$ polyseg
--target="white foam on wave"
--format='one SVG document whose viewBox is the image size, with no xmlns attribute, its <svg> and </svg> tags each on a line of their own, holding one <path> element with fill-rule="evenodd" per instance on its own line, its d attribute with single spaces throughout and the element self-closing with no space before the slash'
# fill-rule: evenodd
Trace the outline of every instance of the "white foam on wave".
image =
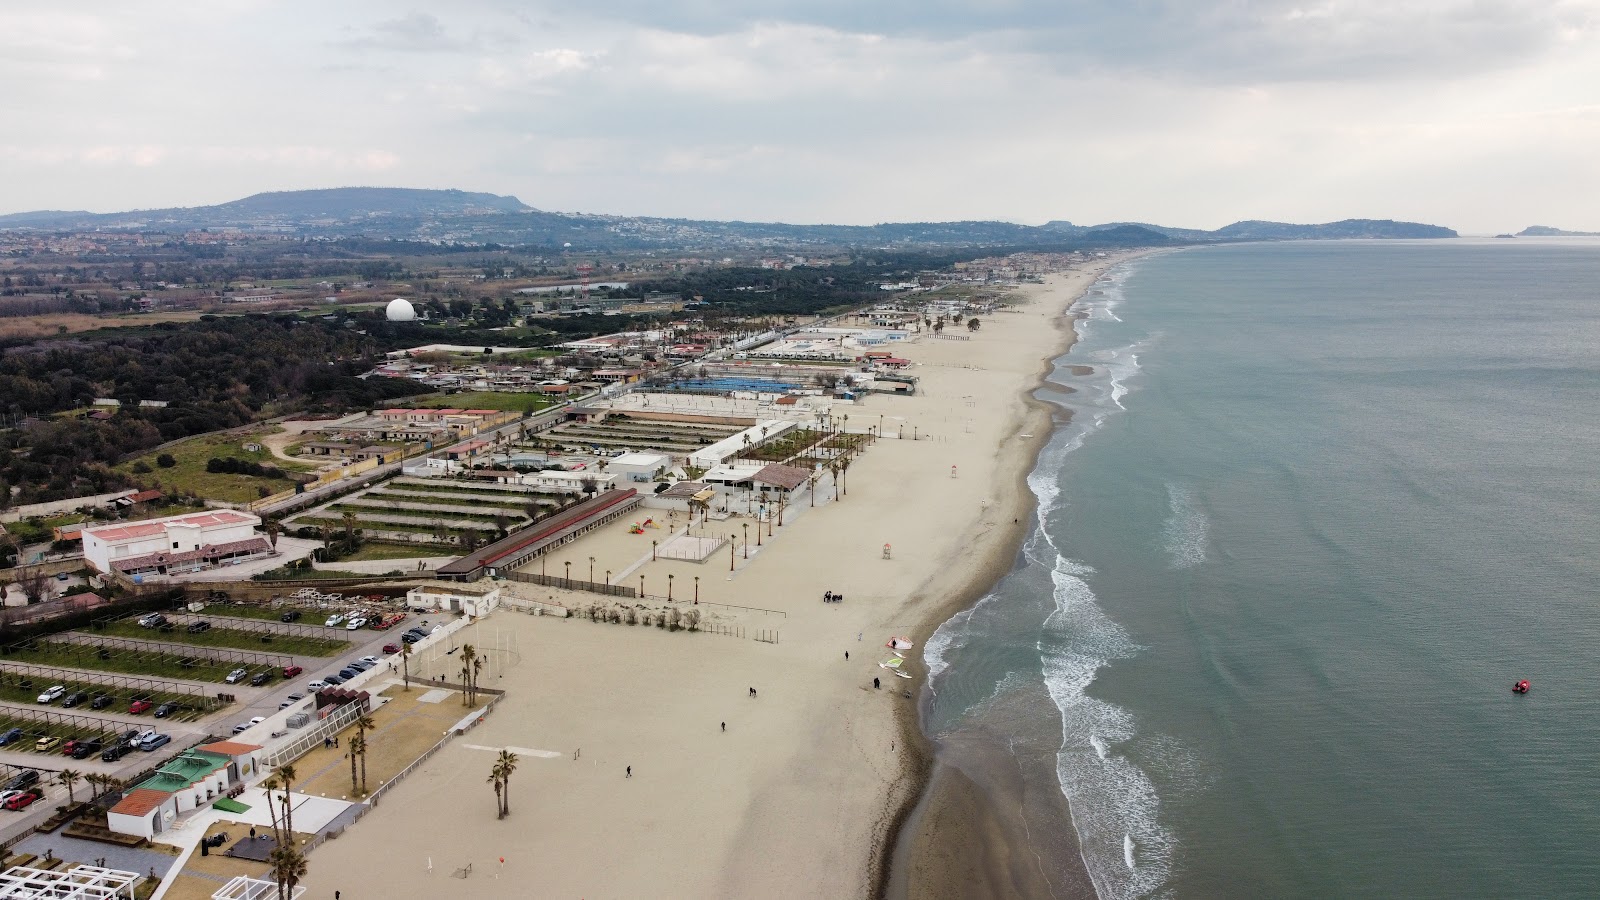
<svg viewBox="0 0 1600 900">
<path fill-rule="evenodd" d="M 1163 524 L 1164 549 L 1173 568 L 1190 568 L 1204 562 L 1207 556 L 1209 521 L 1194 490 L 1182 485 L 1166 484 L 1169 502 L 1169 513 Z"/>
<path fill-rule="evenodd" d="M 1136 868 L 1135 855 L 1135 843 L 1130 835 L 1124 834 L 1124 851 L 1125 863 L 1128 869 L 1132 870 Z"/>
<path fill-rule="evenodd" d="M 1062 744 L 1057 756 L 1057 778 L 1069 803 L 1085 864 L 1101 900 L 1120 900 L 1143 896 L 1159 888 L 1168 876 L 1173 838 L 1158 822 L 1159 802 L 1151 779 L 1125 756 L 1102 752 L 1107 743 L 1131 741 L 1136 733 L 1132 716 L 1124 709 L 1088 696 L 1086 690 L 1099 670 L 1111 660 L 1132 655 L 1138 649 L 1124 630 L 1103 613 L 1083 576 L 1087 568 L 1061 557 L 1052 572 L 1056 608 L 1049 616 L 1039 645 L 1046 687 L 1062 717 Z M 1126 840 L 1135 840 L 1140 848 L 1138 866 L 1126 866 Z"/>
</svg>

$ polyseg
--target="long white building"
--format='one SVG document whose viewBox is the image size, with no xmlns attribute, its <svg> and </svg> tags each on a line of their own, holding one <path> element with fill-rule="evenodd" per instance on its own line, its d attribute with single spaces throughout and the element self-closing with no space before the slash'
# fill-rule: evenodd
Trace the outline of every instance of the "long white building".
<svg viewBox="0 0 1600 900">
<path fill-rule="evenodd" d="M 115 571 L 127 574 L 172 574 L 202 570 L 231 560 L 269 555 L 273 551 L 266 538 L 255 532 L 262 520 L 253 514 L 232 510 L 214 510 L 177 516 L 86 528 L 82 532 L 85 560 L 97 570 L 106 573 Z"/>
</svg>

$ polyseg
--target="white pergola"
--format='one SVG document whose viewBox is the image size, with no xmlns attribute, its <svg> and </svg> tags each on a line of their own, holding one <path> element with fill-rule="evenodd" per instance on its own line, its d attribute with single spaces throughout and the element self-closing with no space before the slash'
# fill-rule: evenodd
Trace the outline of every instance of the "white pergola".
<svg viewBox="0 0 1600 900">
<path fill-rule="evenodd" d="M 134 885 L 142 876 L 136 873 L 86 865 L 78 865 L 67 871 L 44 870 L 21 866 L 11 867 L 0 874 L 0 898 L 7 900 L 127 900 L 134 898 Z"/>
<path fill-rule="evenodd" d="M 276 881 L 242 876 L 236 876 L 211 895 L 214 900 L 264 900 L 277 897 L 277 885 Z M 289 895 L 289 900 L 295 900 L 306 892 L 306 887 L 297 885 Z"/>
</svg>

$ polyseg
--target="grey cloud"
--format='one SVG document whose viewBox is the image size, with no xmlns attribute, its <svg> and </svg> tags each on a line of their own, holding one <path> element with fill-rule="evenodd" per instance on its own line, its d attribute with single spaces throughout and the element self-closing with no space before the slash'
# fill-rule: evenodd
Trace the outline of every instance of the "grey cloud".
<svg viewBox="0 0 1600 900">
<path fill-rule="evenodd" d="M 412 52 L 454 52 L 471 48 L 475 41 L 452 36 L 436 16 L 419 12 L 412 12 L 402 17 L 378 22 L 356 36 L 340 42 L 342 46 L 354 49 L 371 49 Z"/>
</svg>

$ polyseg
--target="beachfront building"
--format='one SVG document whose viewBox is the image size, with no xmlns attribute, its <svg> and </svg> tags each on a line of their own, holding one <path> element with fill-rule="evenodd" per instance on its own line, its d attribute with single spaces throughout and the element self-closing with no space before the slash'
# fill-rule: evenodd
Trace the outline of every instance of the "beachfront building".
<svg viewBox="0 0 1600 900">
<path fill-rule="evenodd" d="M 437 611 L 478 616 L 485 616 L 499 605 L 502 595 L 500 586 L 482 587 L 467 584 L 433 581 L 413 588 L 407 591 L 406 597 L 408 609 L 423 611 Z"/>
<path fill-rule="evenodd" d="M 781 419 L 765 419 L 748 428 L 689 455 L 688 463 L 694 467 L 707 469 L 719 466 L 732 457 L 776 439 L 798 427 L 798 423 Z"/>
<path fill-rule="evenodd" d="M 658 476 L 664 475 L 671 464 L 671 458 L 665 454 L 636 452 L 630 452 L 611 458 L 607 465 L 607 472 L 617 476 L 627 483 L 646 483 L 654 481 Z"/>
<path fill-rule="evenodd" d="M 131 788 L 107 814 L 108 826 L 112 831 L 149 839 L 171 828 L 177 817 L 225 796 L 233 786 L 240 784 L 259 768 L 261 746 L 223 741 L 185 751 L 159 767 L 151 777 Z"/>
<path fill-rule="evenodd" d="M 119 572 L 130 575 L 184 573 L 275 554 L 267 539 L 256 531 L 262 519 L 250 513 L 234 510 L 216 510 L 176 516 L 82 529 L 85 561 L 100 573 Z"/>
<path fill-rule="evenodd" d="M 747 505 L 785 500 L 802 491 L 809 482 L 811 474 L 806 468 L 741 460 L 711 468 L 699 479 L 724 498 L 721 509 L 737 508 L 741 502 Z"/>
</svg>

